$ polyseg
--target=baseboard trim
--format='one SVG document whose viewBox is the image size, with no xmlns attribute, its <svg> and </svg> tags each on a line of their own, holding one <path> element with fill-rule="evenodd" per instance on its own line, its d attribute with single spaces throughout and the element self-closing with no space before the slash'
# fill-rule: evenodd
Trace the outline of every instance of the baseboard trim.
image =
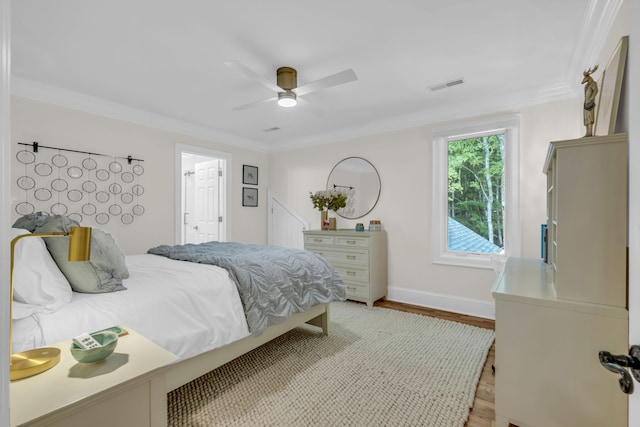
<svg viewBox="0 0 640 427">
<path fill-rule="evenodd" d="M 488 319 L 495 319 L 495 304 L 491 302 L 480 300 L 433 293 L 402 288 L 390 287 L 388 290 L 387 300 L 441 310 Z"/>
</svg>

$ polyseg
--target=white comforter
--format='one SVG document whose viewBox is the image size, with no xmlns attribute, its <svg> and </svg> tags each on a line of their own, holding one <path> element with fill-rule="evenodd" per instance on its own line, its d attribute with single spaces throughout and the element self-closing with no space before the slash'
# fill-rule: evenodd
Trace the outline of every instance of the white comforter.
<svg viewBox="0 0 640 427">
<path fill-rule="evenodd" d="M 46 345 L 71 338 L 83 332 L 91 332 L 116 325 L 123 325 L 135 330 L 182 359 L 188 358 L 248 336 L 249 332 L 239 295 L 226 270 L 214 266 L 173 260 L 160 256 L 144 254 L 125 257 L 131 277 L 123 282 L 128 290 L 102 294 L 86 294 L 74 293 L 72 301 L 54 313 L 38 314 L 14 322 L 13 337 L 13 353 Z"/>
</svg>

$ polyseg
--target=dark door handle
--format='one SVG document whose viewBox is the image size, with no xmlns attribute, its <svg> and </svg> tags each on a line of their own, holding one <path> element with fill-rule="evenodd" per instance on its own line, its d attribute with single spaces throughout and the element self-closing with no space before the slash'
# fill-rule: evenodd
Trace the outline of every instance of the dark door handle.
<svg viewBox="0 0 640 427">
<path fill-rule="evenodd" d="M 608 370 L 621 376 L 618 381 L 621 389 L 623 393 L 628 394 L 633 394 L 633 384 L 631 376 L 628 371 L 621 366 L 615 363 L 609 363 L 604 361 L 602 357 L 603 353 L 611 355 L 607 352 L 600 352 L 600 363 Z M 605 355 L 605 360 L 607 358 Z"/>
<path fill-rule="evenodd" d="M 627 394 L 632 394 L 634 388 L 631 376 L 626 368 L 630 369 L 631 373 L 636 380 L 640 382 L 640 346 L 635 345 L 630 348 L 629 355 L 614 355 L 606 351 L 599 351 L 599 357 L 600 363 L 608 370 L 619 375 L 620 375 L 619 384 L 622 391 Z"/>
</svg>

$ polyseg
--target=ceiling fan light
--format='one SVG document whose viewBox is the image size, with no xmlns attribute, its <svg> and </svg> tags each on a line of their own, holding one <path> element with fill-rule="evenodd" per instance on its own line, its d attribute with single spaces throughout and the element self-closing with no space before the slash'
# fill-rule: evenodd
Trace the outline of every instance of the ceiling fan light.
<svg viewBox="0 0 640 427">
<path fill-rule="evenodd" d="M 285 92 L 278 93 L 278 105 L 282 107 L 292 107 L 296 105 L 297 104 L 296 95 L 293 91 L 287 91 Z"/>
</svg>

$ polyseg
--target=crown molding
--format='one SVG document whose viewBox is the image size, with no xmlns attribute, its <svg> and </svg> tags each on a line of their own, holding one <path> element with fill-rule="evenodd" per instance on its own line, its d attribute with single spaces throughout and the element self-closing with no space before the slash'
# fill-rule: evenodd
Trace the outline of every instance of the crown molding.
<svg viewBox="0 0 640 427">
<path fill-rule="evenodd" d="M 167 117 L 79 93 L 18 77 L 12 75 L 11 88 L 11 94 L 17 96 L 35 100 L 129 122 L 167 131 L 217 142 L 224 144 L 261 152 L 269 151 L 268 146 L 262 142 L 237 136 L 220 131 Z"/>
<path fill-rule="evenodd" d="M 385 120 L 377 120 L 366 125 L 316 135 L 312 135 L 307 138 L 299 138 L 272 144 L 270 152 L 286 151 L 330 143 L 421 126 L 431 125 L 444 122 L 489 114 L 501 113 L 555 101 L 576 98 L 582 93 L 567 83 L 558 83 L 558 84 L 526 90 L 473 102 L 467 102 L 442 108 L 442 107 L 422 110 L 406 115 Z"/>
<path fill-rule="evenodd" d="M 570 85 L 563 83 L 508 94 L 473 102 L 468 102 L 444 108 L 440 107 L 418 111 L 410 114 L 372 122 L 365 125 L 276 142 L 269 143 L 243 138 L 213 129 L 162 116 L 90 96 L 17 77 L 12 77 L 11 90 L 13 95 L 74 109 L 167 131 L 199 138 L 260 152 L 273 152 L 286 151 L 404 129 L 485 114 L 501 112 L 578 96 L 580 92 Z"/>
<path fill-rule="evenodd" d="M 580 87 L 581 72 L 595 65 L 601 51 L 615 19 L 624 0 L 590 0 L 583 18 L 581 29 L 576 41 L 574 52 L 567 69 L 566 80 L 572 83 L 573 87 Z"/>
</svg>

